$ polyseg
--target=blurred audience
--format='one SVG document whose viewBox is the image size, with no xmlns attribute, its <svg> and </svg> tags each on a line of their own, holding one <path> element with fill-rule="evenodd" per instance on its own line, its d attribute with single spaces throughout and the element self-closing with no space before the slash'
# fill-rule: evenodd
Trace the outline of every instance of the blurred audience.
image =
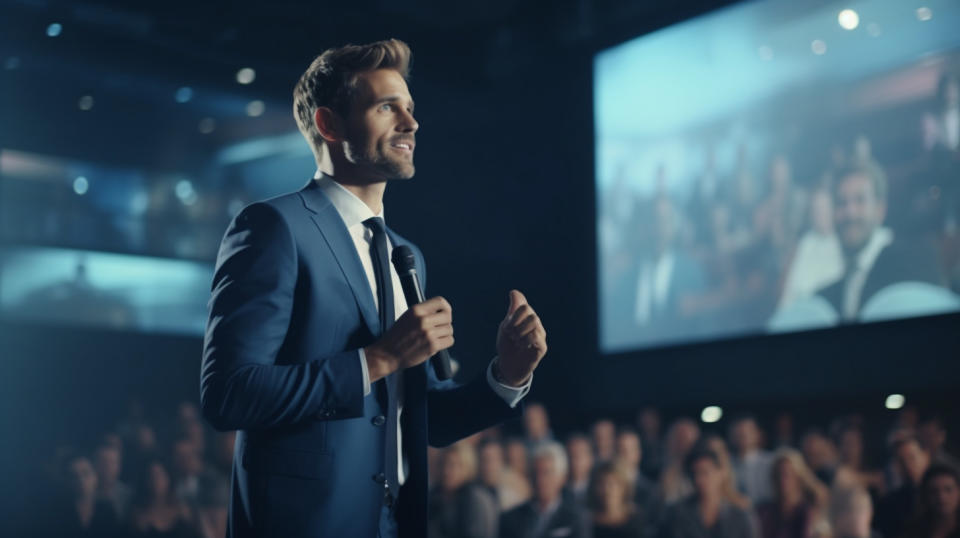
<svg viewBox="0 0 960 538">
<path fill-rule="evenodd" d="M 916 406 L 907 406 L 892 416 L 840 414 L 827 421 L 829 435 L 810 422 L 798 448 L 792 448 L 795 410 L 769 414 L 774 453 L 767 453 L 763 423 L 753 414 L 736 414 L 724 424 L 699 424 L 687 418 L 673 419 L 661 443 L 663 469 L 649 478 L 642 469 L 652 451 L 642 439 L 658 439 L 660 413 L 648 407 L 619 424 L 602 416 L 579 426 L 593 435 L 562 429 L 555 433 L 547 406 L 533 405 L 534 418 L 482 432 L 444 449 L 431 449 L 428 538 L 463 537 L 544 538 L 564 536 L 578 537 L 939 538 L 959 537 L 960 478 L 948 443 L 948 424 L 943 415 L 921 414 Z M 92 460 L 70 445 L 56 444 L 37 484 L 50 477 L 48 500 L 36 522 L 39 536 L 65 536 L 222 538 L 226 532 L 230 473 L 236 435 L 211 431 L 196 416 L 193 404 L 173 406 L 167 416 L 133 405 L 115 431 L 92 435 Z M 565 445 L 549 439 L 564 434 Z M 887 475 L 876 469 L 888 463 Z M 727 432 L 730 450 L 720 428 Z M 887 444 L 868 442 L 886 438 Z M 609 455 L 600 459 L 597 448 Z"/>
<path fill-rule="evenodd" d="M 525 437 L 530 449 L 534 448 L 538 444 L 547 441 L 552 440 L 553 436 L 550 430 L 549 419 L 546 410 L 542 404 L 533 402 L 526 406 L 523 418 Z"/>
</svg>

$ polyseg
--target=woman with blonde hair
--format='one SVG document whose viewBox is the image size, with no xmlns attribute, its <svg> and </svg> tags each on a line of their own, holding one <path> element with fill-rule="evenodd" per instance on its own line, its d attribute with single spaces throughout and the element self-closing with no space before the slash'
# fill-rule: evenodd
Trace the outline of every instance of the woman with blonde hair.
<svg viewBox="0 0 960 538">
<path fill-rule="evenodd" d="M 771 479 L 773 486 L 773 499 L 757 506 L 757 514 L 759 518 L 762 538 L 807 538 L 818 535 L 823 532 L 825 525 L 824 519 L 826 506 L 828 502 L 828 490 L 805 463 L 799 451 L 784 447 L 775 453 L 771 470 Z"/>
</svg>

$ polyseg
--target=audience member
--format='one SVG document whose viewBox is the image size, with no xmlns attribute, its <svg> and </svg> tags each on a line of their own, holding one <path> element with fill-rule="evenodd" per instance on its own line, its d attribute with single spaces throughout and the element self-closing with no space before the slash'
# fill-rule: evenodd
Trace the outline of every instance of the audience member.
<svg viewBox="0 0 960 538">
<path fill-rule="evenodd" d="M 719 459 L 716 453 L 700 443 L 689 452 L 685 459 L 685 469 L 694 485 L 694 493 L 685 499 L 668 507 L 660 535 L 665 538 L 751 538 L 756 535 L 750 513 L 724 500 L 723 495 L 723 484 L 724 476 Z"/>
<path fill-rule="evenodd" d="M 652 512 L 655 508 L 657 491 L 655 484 L 647 479 L 640 471 L 643 453 L 640 437 L 638 433 L 631 429 L 624 429 L 619 432 L 616 442 L 616 455 L 615 460 L 622 465 L 622 470 L 627 473 L 631 484 L 633 484 L 634 490 L 631 496 L 635 503 L 646 512 Z"/>
<path fill-rule="evenodd" d="M 936 270 L 937 265 L 932 256 L 921 248 L 906 242 L 895 242 L 892 230 L 883 226 L 886 210 L 887 179 L 880 167 L 861 164 L 842 172 L 835 187 L 835 217 L 839 238 L 844 252 L 846 272 L 840 280 L 817 292 L 832 304 L 842 319 L 849 321 L 857 320 L 863 307 L 876 293 L 892 284 L 908 281 L 936 284 L 939 280 Z"/>
<path fill-rule="evenodd" d="M 589 506 L 592 515 L 593 529 L 593 538 L 639 538 L 649 535 L 650 516 L 634 503 L 632 492 L 634 485 L 630 477 L 631 473 L 622 462 L 606 462 L 598 465 L 591 478 L 589 490 Z"/>
<path fill-rule="evenodd" d="M 76 455 L 66 461 L 64 473 L 65 490 L 55 500 L 47 520 L 38 523 L 50 525 L 49 536 L 64 537 L 101 537 L 110 538 L 116 536 L 120 528 L 116 512 L 110 502 L 97 497 L 98 479 L 92 463 L 84 456 Z"/>
<path fill-rule="evenodd" d="M 173 444 L 174 492 L 177 498 L 192 509 L 196 510 L 200 496 L 205 495 L 204 488 L 215 488 L 228 480 L 215 470 L 204 463 L 200 450 L 190 438 L 181 438 Z"/>
<path fill-rule="evenodd" d="M 523 421 L 526 441 L 529 449 L 533 449 L 537 444 L 554 439 L 550 429 L 549 418 L 546 408 L 540 403 L 533 402 L 526 405 L 523 416 Z"/>
<path fill-rule="evenodd" d="M 508 467 L 513 471 L 520 476 L 525 477 L 529 477 L 529 456 L 527 447 L 525 441 L 519 438 L 509 438 L 506 442 L 506 462 Z"/>
<path fill-rule="evenodd" d="M 822 535 L 824 528 L 823 524 L 828 500 L 828 490 L 814 475 L 804 462 L 801 454 L 793 449 L 785 448 L 775 453 L 772 461 L 771 476 L 773 487 L 773 498 L 757 506 L 757 513 L 760 523 L 760 537 L 765 538 L 806 538 L 816 535 Z"/>
<path fill-rule="evenodd" d="M 611 461 L 615 455 L 615 446 L 616 428 L 612 420 L 606 419 L 600 419 L 593 424 L 592 431 L 592 436 L 596 458 L 597 462 L 602 462 Z"/>
<path fill-rule="evenodd" d="M 920 503 L 918 512 L 909 526 L 905 536 L 916 538 L 960 538 L 960 472 L 955 468 L 945 464 L 932 464 L 924 475 L 920 488 Z"/>
<path fill-rule="evenodd" d="M 568 461 L 562 445 L 555 442 L 546 442 L 537 447 L 533 454 L 533 469 L 534 495 L 532 500 L 504 514 L 500 521 L 501 538 L 544 538 L 558 536 L 581 538 L 590 536 L 589 520 L 580 505 L 570 497 L 562 494 L 563 487 L 566 480 Z"/>
<path fill-rule="evenodd" d="M 789 413 L 783 412 L 777 415 L 775 422 L 774 440 L 775 440 L 774 446 L 777 448 L 796 448 L 796 440 L 794 436 L 794 425 L 793 416 Z"/>
<path fill-rule="evenodd" d="M 868 469 L 864 461 L 863 433 L 860 427 L 854 424 L 842 424 L 837 430 L 836 434 L 840 466 L 842 472 L 850 473 L 852 479 L 869 490 L 876 492 L 882 492 L 884 488 L 883 472 Z"/>
<path fill-rule="evenodd" d="M 118 518 L 122 520 L 126 517 L 127 511 L 133 492 L 131 488 L 119 479 L 122 468 L 122 451 L 116 445 L 105 441 L 96 449 L 95 458 L 95 467 L 97 474 L 97 499 L 109 502 L 113 508 Z"/>
<path fill-rule="evenodd" d="M 819 430 L 814 429 L 807 432 L 802 438 L 801 447 L 805 460 L 818 479 L 829 487 L 833 486 L 839 465 L 839 459 L 835 445 L 828 437 Z"/>
<path fill-rule="evenodd" d="M 831 538 L 881 538 L 881 536 L 871 529 L 871 521 L 873 517 L 873 505 L 869 494 L 864 488 L 857 486 L 835 489 L 832 493 L 829 506 L 829 523 L 832 533 Z"/>
<path fill-rule="evenodd" d="M 130 512 L 128 535 L 132 537 L 171 538 L 201 538 L 194 527 L 193 516 L 186 504 L 177 499 L 171 486 L 170 476 L 164 463 L 158 459 L 148 461 L 143 467 L 136 488 Z"/>
<path fill-rule="evenodd" d="M 663 445 L 661 437 L 661 422 L 660 415 L 656 408 L 646 406 L 638 411 L 637 422 L 641 439 L 641 443 L 644 448 L 644 453 L 641 463 L 641 470 L 648 479 L 655 481 L 661 473 L 663 464 Z"/>
<path fill-rule="evenodd" d="M 525 476 L 520 475 L 505 465 L 505 457 L 502 443 L 494 439 L 484 439 L 477 448 L 478 458 L 478 475 L 479 481 L 493 496 L 501 511 L 507 511 L 527 501 L 531 495 L 530 486 Z"/>
<path fill-rule="evenodd" d="M 737 487 L 736 476 L 732 463 L 732 459 L 726 445 L 725 441 L 719 435 L 711 434 L 703 438 L 701 442 L 709 449 L 717 455 L 723 476 L 722 485 L 723 499 L 728 502 L 738 507 L 748 510 L 752 509 L 752 503 L 749 498 L 740 492 Z"/>
<path fill-rule="evenodd" d="M 840 279 L 844 270 L 844 259 L 839 240 L 835 234 L 833 216 L 833 202 L 830 192 L 827 188 L 818 188 L 811 193 L 809 228 L 800 239 L 787 273 L 778 307 L 783 308 L 797 300 L 808 298 L 821 289 Z"/>
<path fill-rule="evenodd" d="M 691 419 L 681 418 L 673 423 L 669 428 L 666 439 L 666 450 L 664 462 L 665 466 L 659 482 L 660 498 L 665 504 L 675 503 L 693 493 L 693 487 L 684 468 L 684 459 L 699 438 L 700 434 L 699 428 Z"/>
<path fill-rule="evenodd" d="M 593 449 L 589 439 L 584 434 L 573 434 L 568 439 L 566 445 L 570 468 L 567 484 L 567 489 L 574 499 L 585 506 L 587 502 L 587 495 L 594 463 Z"/>
<path fill-rule="evenodd" d="M 898 441 L 893 447 L 893 455 L 901 475 L 904 479 L 903 485 L 887 494 L 879 503 L 875 527 L 884 537 L 893 537 L 900 536 L 904 529 L 906 523 L 917 514 L 920 497 L 919 490 L 922 479 L 930 464 L 930 457 L 915 437 L 908 437 Z"/>
<path fill-rule="evenodd" d="M 733 466 L 738 488 L 742 492 L 754 503 L 769 499 L 771 495 L 771 485 L 770 481 L 772 457 L 770 453 L 762 449 L 763 437 L 755 419 L 750 416 L 744 416 L 734 420 L 730 427 L 730 443 L 734 451 Z"/>
<path fill-rule="evenodd" d="M 477 473 L 477 465 L 474 447 L 464 442 L 459 442 L 443 450 L 441 458 L 439 485 L 430 492 L 428 515 L 428 533 L 431 538 L 493 538 L 497 536 L 499 509 L 492 495 L 480 484 L 473 482 Z"/>
<path fill-rule="evenodd" d="M 937 416 L 931 416 L 921 421 L 918 426 L 917 431 L 917 436 L 922 445 L 931 457 L 931 462 L 946 464 L 960 470 L 960 462 L 946 451 L 947 432 L 945 427 L 941 418 Z"/>
</svg>

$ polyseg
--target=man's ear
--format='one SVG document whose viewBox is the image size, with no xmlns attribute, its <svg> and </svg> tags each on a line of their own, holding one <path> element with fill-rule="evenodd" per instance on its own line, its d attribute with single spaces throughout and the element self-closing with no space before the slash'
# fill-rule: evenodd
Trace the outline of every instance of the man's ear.
<svg viewBox="0 0 960 538">
<path fill-rule="evenodd" d="M 318 107 L 315 112 L 314 117 L 314 123 L 321 137 L 328 142 L 340 142 L 343 138 L 343 123 L 341 118 L 338 114 L 328 107 Z"/>
</svg>

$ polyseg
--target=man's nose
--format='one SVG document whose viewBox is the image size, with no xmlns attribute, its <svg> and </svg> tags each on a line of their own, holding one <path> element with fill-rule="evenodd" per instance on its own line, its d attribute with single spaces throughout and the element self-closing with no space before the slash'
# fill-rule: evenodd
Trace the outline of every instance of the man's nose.
<svg viewBox="0 0 960 538">
<path fill-rule="evenodd" d="M 397 128 L 400 132 L 413 133 L 417 131 L 419 127 L 418 123 L 411 113 L 405 110 L 402 113 L 401 120 L 398 125 Z"/>
</svg>

